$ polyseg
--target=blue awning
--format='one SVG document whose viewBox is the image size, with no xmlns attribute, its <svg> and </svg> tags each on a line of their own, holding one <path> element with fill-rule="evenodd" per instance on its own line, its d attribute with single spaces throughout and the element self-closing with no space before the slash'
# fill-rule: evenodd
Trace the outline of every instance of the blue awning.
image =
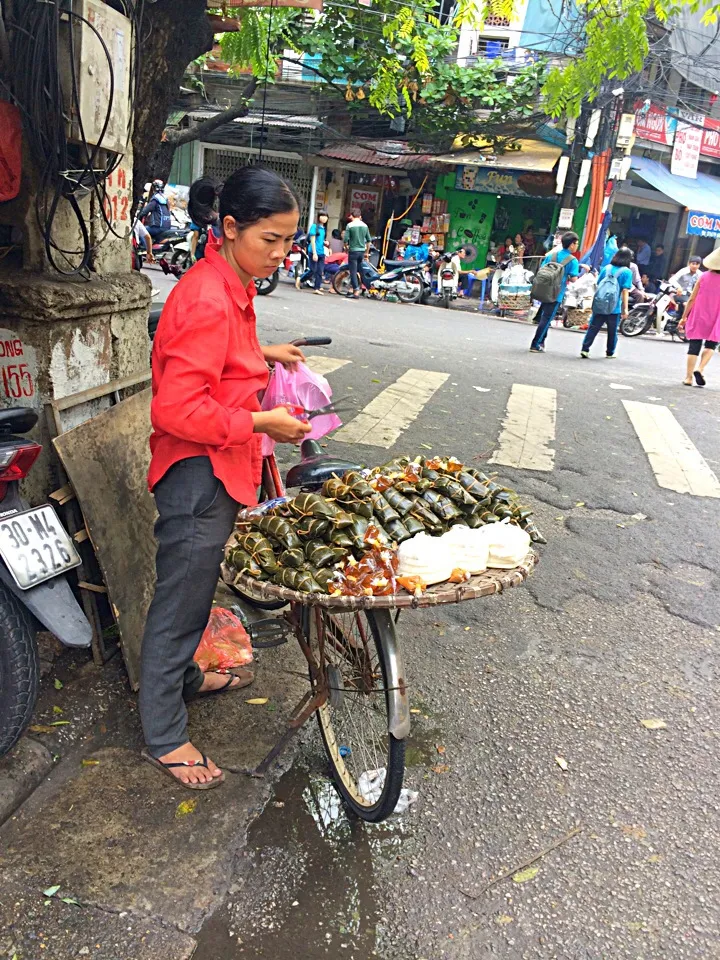
<svg viewBox="0 0 720 960">
<path fill-rule="evenodd" d="M 700 211 L 720 216 L 720 179 L 698 172 L 696 179 L 676 176 L 658 162 L 645 157 L 632 157 L 631 168 L 652 186 L 680 205 L 691 210 Z"/>
</svg>

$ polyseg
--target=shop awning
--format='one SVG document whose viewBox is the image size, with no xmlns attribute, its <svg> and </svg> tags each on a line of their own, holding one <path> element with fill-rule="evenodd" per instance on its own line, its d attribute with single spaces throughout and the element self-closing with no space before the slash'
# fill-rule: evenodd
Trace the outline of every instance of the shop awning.
<svg viewBox="0 0 720 960">
<path fill-rule="evenodd" d="M 400 171 L 409 170 L 424 170 L 436 159 L 430 155 L 414 153 L 405 141 L 366 141 L 358 140 L 354 142 L 343 142 L 325 147 L 316 155 L 320 158 L 340 161 L 345 163 L 387 168 Z"/>
<path fill-rule="evenodd" d="M 436 161 L 445 164 L 473 166 L 488 168 L 543 172 L 551 172 L 562 152 L 561 148 L 540 140 L 522 139 L 518 141 L 519 150 L 509 150 L 503 154 L 491 154 L 472 149 L 467 149 L 435 157 Z"/>
<path fill-rule="evenodd" d="M 709 214 L 720 215 L 720 179 L 698 172 L 696 179 L 676 176 L 658 162 L 645 157 L 632 157 L 631 169 L 640 175 L 650 185 L 680 205 L 694 211 L 702 211 Z"/>
</svg>

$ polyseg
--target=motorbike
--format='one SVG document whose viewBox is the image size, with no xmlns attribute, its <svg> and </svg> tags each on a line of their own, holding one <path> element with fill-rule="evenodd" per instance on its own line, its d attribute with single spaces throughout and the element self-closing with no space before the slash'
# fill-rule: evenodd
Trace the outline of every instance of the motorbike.
<svg viewBox="0 0 720 960">
<path fill-rule="evenodd" d="M 304 235 L 298 237 L 293 242 L 290 250 L 284 262 L 284 266 L 289 278 L 299 278 L 305 272 L 307 265 L 307 237 Z"/>
<path fill-rule="evenodd" d="M 431 287 L 429 278 L 423 275 L 424 265 L 417 261 L 403 261 L 385 260 L 385 268 L 382 273 L 365 258 L 360 265 L 360 275 L 361 287 L 365 295 L 378 299 L 386 299 L 390 302 L 415 303 L 422 301 L 429 295 Z M 343 266 L 335 275 L 332 282 L 333 288 L 337 294 L 347 296 L 352 294 L 349 266 Z"/>
<path fill-rule="evenodd" d="M 681 305 L 676 301 L 673 288 L 667 281 L 658 281 L 658 291 L 649 299 L 634 305 L 630 310 L 627 317 L 620 322 L 620 332 L 627 337 L 640 336 L 648 331 L 654 326 L 663 333 L 670 335 L 673 342 L 676 336 L 680 342 L 685 342 L 687 338 L 683 330 L 679 329 L 682 312 Z"/>
<path fill-rule="evenodd" d="M 452 254 L 443 254 L 438 259 L 437 282 L 437 296 L 443 306 L 447 309 L 449 309 L 451 301 L 458 298 L 458 276 L 450 265 L 452 258 Z"/>
<path fill-rule="evenodd" d="M 69 585 L 66 574 L 81 562 L 73 541 L 62 525 L 53 507 L 47 504 L 32 508 L 19 496 L 19 481 L 25 478 L 42 450 L 41 444 L 23 437 L 37 425 L 38 413 L 28 408 L 9 408 L 0 411 L 0 756 L 5 755 L 15 744 L 30 721 L 37 700 L 39 685 L 39 659 L 36 635 L 41 625 L 68 647 L 90 647 L 93 631 Z"/>
</svg>

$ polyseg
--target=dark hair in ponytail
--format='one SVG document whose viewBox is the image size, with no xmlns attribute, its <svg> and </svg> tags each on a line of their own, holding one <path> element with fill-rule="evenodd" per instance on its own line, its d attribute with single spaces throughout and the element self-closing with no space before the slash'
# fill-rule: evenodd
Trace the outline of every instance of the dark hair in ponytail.
<svg viewBox="0 0 720 960">
<path fill-rule="evenodd" d="M 233 216 L 239 229 L 243 229 L 267 217 L 280 213 L 288 213 L 299 209 L 298 200 L 290 184 L 276 173 L 268 168 L 260 166 L 247 166 L 236 171 L 226 180 L 220 195 L 220 216 L 221 222 L 227 216 Z"/>
<path fill-rule="evenodd" d="M 193 223 L 199 227 L 207 227 L 218 220 L 217 205 L 217 199 L 223 187 L 223 182 L 214 177 L 203 176 L 192 183 L 189 189 L 188 202 L 188 213 Z"/>
</svg>

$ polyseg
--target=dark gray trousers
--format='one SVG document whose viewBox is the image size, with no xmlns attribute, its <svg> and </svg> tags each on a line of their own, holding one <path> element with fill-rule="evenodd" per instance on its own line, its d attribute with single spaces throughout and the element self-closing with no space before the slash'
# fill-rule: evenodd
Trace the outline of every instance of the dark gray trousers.
<svg viewBox="0 0 720 960">
<path fill-rule="evenodd" d="M 155 528 L 157 544 L 155 593 L 149 609 L 142 646 L 139 706 L 145 741 L 152 756 L 161 757 L 188 742 L 187 711 L 183 698 L 197 693 L 204 679 L 193 657 L 207 624 L 219 575 L 224 546 L 232 531 L 239 504 L 230 497 L 222 483 L 215 477 L 209 457 L 194 457 L 175 463 L 155 487 L 154 494 L 159 515 Z"/>
</svg>

